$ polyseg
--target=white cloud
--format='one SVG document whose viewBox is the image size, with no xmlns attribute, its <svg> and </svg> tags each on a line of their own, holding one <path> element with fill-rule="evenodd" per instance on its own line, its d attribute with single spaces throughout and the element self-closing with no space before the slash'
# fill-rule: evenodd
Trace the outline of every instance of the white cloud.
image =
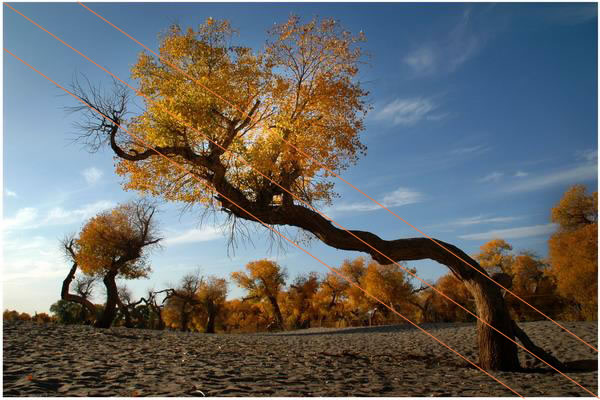
<svg viewBox="0 0 600 400">
<path fill-rule="evenodd" d="M 67 224 L 79 222 L 88 219 L 102 211 L 106 210 L 115 206 L 114 202 L 104 200 L 102 201 L 98 201 L 94 203 L 88 204 L 76 209 L 66 210 L 61 207 L 52 208 L 48 213 L 46 217 L 41 223 L 41 225 Z"/>
<path fill-rule="evenodd" d="M 511 222 L 515 220 L 522 218 L 520 217 L 488 217 L 481 215 L 480 216 L 461 218 L 456 220 L 449 223 L 449 225 L 463 226 L 467 226 L 480 224 L 491 223 L 500 223 Z"/>
<path fill-rule="evenodd" d="M 3 245 L 4 255 L 4 263 L 2 271 L 2 280 L 6 281 L 47 278 L 52 277 L 65 276 L 67 271 L 70 266 L 66 263 L 62 253 L 59 248 L 59 243 L 57 239 L 50 240 L 41 236 L 25 236 L 4 241 Z"/>
<path fill-rule="evenodd" d="M 383 196 L 379 203 L 388 208 L 397 207 L 420 202 L 424 200 L 424 196 L 422 193 L 406 188 L 398 188 L 398 189 Z M 368 201 L 370 202 L 363 202 L 340 204 L 333 207 L 330 211 L 337 212 L 365 212 L 378 210 L 382 208 L 378 204 Z"/>
<path fill-rule="evenodd" d="M 413 125 L 420 121 L 437 108 L 431 99 L 423 98 L 415 98 L 411 99 L 396 99 L 383 107 L 380 111 L 376 113 L 374 119 L 382 121 L 389 121 L 394 125 L 403 125 L 408 126 Z"/>
<path fill-rule="evenodd" d="M 502 189 L 507 192 L 520 192 L 531 191 L 562 184 L 575 184 L 594 179 L 597 179 L 598 173 L 597 163 L 580 166 L 539 176 L 533 177 L 528 179 L 522 180 L 515 184 Z"/>
<path fill-rule="evenodd" d="M 514 175 L 514 177 L 521 178 L 528 176 L 529 174 L 523 171 L 517 171 Z"/>
<path fill-rule="evenodd" d="M 224 237 L 220 230 L 215 227 L 209 226 L 198 229 L 190 229 L 183 232 L 176 232 L 174 233 L 163 241 L 163 244 L 169 245 L 173 245 L 189 243 L 210 241 L 220 239 Z"/>
<path fill-rule="evenodd" d="M 416 50 L 410 54 L 405 57 L 403 61 L 408 65 L 414 70 L 419 73 L 428 73 L 433 72 L 435 66 L 436 60 L 436 56 L 433 47 L 424 46 Z"/>
<path fill-rule="evenodd" d="M 478 145 L 474 146 L 458 148 L 457 148 L 449 152 L 452 154 L 460 155 L 475 154 L 479 154 L 484 153 L 490 150 L 490 147 L 482 145 Z"/>
<path fill-rule="evenodd" d="M 80 173 L 84 176 L 84 177 L 87 183 L 89 184 L 93 184 L 100 180 L 101 176 L 102 177 L 103 173 L 102 171 L 94 167 L 90 167 L 85 169 Z"/>
<path fill-rule="evenodd" d="M 546 224 L 542 225 L 527 226 L 507 229 L 495 230 L 479 233 L 470 234 L 459 236 L 459 238 L 469 240 L 491 240 L 496 238 L 509 239 L 513 239 L 537 236 L 546 235 L 551 233 L 556 230 L 556 224 Z"/>
<path fill-rule="evenodd" d="M 6 189 L 5 191 L 4 189 L 4 194 L 8 197 L 16 197 L 14 198 L 18 197 L 16 192 L 12 191 L 8 189 Z"/>
<path fill-rule="evenodd" d="M 480 179 L 479 178 L 479 182 L 485 183 L 490 182 L 496 182 L 500 180 L 504 175 L 504 173 L 495 171 L 496 172 L 493 172 Z"/>
<path fill-rule="evenodd" d="M 56 207 L 49 210 L 44 218 L 38 218 L 40 213 L 38 209 L 30 207 L 19 209 L 14 217 L 8 218 L 4 218 L 3 223 L 3 227 L 4 231 L 12 231 L 38 228 L 51 225 L 65 225 L 80 222 L 93 216 L 100 212 L 115 206 L 112 201 L 97 201 L 97 202 L 85 205 L 79 208 L 67 210 L 61 207 Z"/>
<path fill-rule="evenodd" d="M 18 210 L 15 216 L 10 218 L 3 218 L 3 230 L 5 231 L 17 229 L 22 229 L 28 227 L 33 224 L 36 219 L 38 214 L 38 210 L 34 208 L 29 207 Z"/>
</svg>

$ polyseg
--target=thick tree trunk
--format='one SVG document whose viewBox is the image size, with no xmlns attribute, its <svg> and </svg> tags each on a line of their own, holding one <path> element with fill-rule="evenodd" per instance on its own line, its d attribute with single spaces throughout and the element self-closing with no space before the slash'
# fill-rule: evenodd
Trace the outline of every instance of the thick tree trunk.
<svg viewBox="0 0 600 400">
<path fill-rule="evenodd" d="M 183 332 L 187 332 L 188 330 L 189 316 L 189 312 L 186 312 L 183 308 L 181 315 L 181 325 L 180 330 Z"/>
<path fill-rule="evenodd" d="M 100 319 L 96 322 L 95 327 L 100 328 L 109 328 L 112 324 L 116 316 L 117 311 L 118 297 L 118 291 L 115 279 L 116 279 L 117 271 L 110 271 L 104 276 L 103 281 L 106 287 L 107 295 L 106 304 L 102 315 Z"/>
<path fill-rule="evenodd" d="M 479 317 L 490 325 L 485 324 L 479 319 L 477 325 L 477 333 L 479 349 L 479 365 L 486 370 L 514 371 L 520 369 L 516 344 L 512 342 L 493 329 L 489 325 L 493 326 L 510 338 L 514 340 L 514 323 L 511 318 L 499 288 L 480 274 L 465 282 L 474 297 Z"/>
<path fill-rule="evenodd" d="M 283 320 L 281 312 L 276 298 L 271 296 L 268 297 L 268 298 L 273 308 L 274 312 L 275 320 L 277 327 L 281 330 L 285 329 L 284 328 Z"/>
<path fill-rule="evenodd" d="M 74 278 L 77 268 L 77 263 L 73 263 L 73 264 L 66 278 L 64 279 L 61 290 L 61 299 L 68 301 L 75 302 L 83 306 L 83 310 L 87 310 L 88 314 L 94 319 L 96 310 L 94 304 L 87 299 L 81 296 L 70 294 L 69 291 L 70 285 Z"/>
</svg>

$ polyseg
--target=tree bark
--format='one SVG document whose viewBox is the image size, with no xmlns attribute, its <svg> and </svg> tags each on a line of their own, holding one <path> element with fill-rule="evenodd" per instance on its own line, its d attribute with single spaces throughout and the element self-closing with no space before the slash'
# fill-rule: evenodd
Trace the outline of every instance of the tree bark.
<svg viewBox="0 0 600 400">
<path fill-rule="evenodd" d="M 95 327 L 100 328 L 109 328 L 112 324 L 116 316 L 118 300 L 118 291 L 115 279 L 118 272 L 118 270 L 112 270 L 105 275 L 103 279 L 107 292 L 107 297 L 105 307 L 102 315 L 100 319 L 96 322 Z"/>
<path fill-rule="evenodd" d="M 284 329 L 282 316 L 277 300 L 275 297 L 269 296 L 268 298 L 273 308 L 276 324 L 279 329 L 282 330 Z"/>
<path fill-rule="evenodd" d="M 211 334 L 215 333 L 215 324 L 217 313 L 217 309 L 213 307 L 207 307 L 208 315 L 207 323 L 205 329 L 205 333 L 211 333 Z"/>
<path fill-rule="evenodd" d="M 133 326 L 131 315 L 129 311 L 129 307 L 122 302 L 117 295 L 117 302 L 118 308 L 121 312 L 123 315 L 125 319 L 125 327 L 130 328 L 134 327 Z"/>
<path fill-rule="evenodd" d="M 64 279 L 61 290 L 61 299 L 68 301 L 75 302 L 83 306 L 84 309 L 87 310 L 91 317 L 95 319 L 96 311 L 95 305 L 87 299 L 81 296 L 70 294 L 69 291 L 70 285 L 74 278 L 77 268 L 78 264 L 74 262 L 66 278 Z"/>
</svg>

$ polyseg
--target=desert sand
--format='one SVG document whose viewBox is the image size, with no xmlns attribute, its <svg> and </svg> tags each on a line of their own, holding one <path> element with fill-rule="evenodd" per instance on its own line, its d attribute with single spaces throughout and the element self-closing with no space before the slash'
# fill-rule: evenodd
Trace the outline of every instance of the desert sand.
<svg viewBox="0 0 600 400">
<path fill-rule="evenodd" d="M 39 325 L 28 322 L 13 321 L 3 323 L 3 396 L 334 396 L 504 396 L 515 397 L 513 393 L 477 369 L 468 367 L 466 362 L 415 328 L 403 325 L 364 328 L 318 329 L 266 334 L 217 335 L 118 328 L 101 330 L 86 326 Z M 550 322 L 520 323 L 535 342 L 569 364 L 567 375 L 597 394 L 597 353 Z M 591 396 L 566 378 L 520 351 L 523 372 L 492 372 L 492 374 L 524 396 Z M 477 360 L 474 324 L 423 324 L 424 328 L 473 361 Z M 588 322 L 564 322 L 566 327 L 585 340 L 597 347 L 597 324 Z"/>
</svg>

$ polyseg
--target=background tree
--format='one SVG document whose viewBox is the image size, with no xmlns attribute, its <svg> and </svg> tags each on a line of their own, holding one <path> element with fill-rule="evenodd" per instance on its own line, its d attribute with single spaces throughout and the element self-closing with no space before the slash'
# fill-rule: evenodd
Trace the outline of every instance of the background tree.
<svg viewBox="0 0 600 400">
<path fill-rule="evenodd" d="M 227 283 L 225 279 L 210 276 L 202 281 L 196 295 L 199 303 L 206 313 L 206 323 L 204 329 L 204 333 L 215 333 L 215 325 L 217 317 L 222 310 L 223 309 L 227 294 Z"/>
<path fill-rule="evenodd" d="M 318 290 L 313 299 L 318 315 L 319 320 L 318 325 L 323 327 L 323 323 L 327 324 L 336 323 L 341 319 L 344 312 L 344 304 L 347 299 L 346 291 L 348 287 L 348 283 L 333 272 L 329 272 L 324 277 Z"/>
<path fill-rule="evenodd" d="M 544 313 L 554 318 L 558 317 L 564 308 L 565 302 L 563 298 L 557 293 L 556 279 L 548 273 L 548 265 L 542 260 L 531 252 L 523 251 L 518 254 L 514 259 L 511 269 L 512 287 L 509 289 L 514 292 L 520 297 Z M 524 320 L 533 321 L 543 319 L 541 315 L 534 310 L 511 295 L 507 294 L 508 303 L 517 320 Z"/>
<path fill-rule="evenodd" d="M 157 245 L 161 239 L 157 237 L 156 229 L 153 217 L 156 211 L 155 207 L 146 201 L 140 200 L 120 205 L 109 211 L 103 212 L 89 220 L 83 228 L 77 240 L 77 251 L 75 255 L 75 261 L 86 275 L 102 278 L 107 294 L 105 307 L 100 319 L 96 322 L 95 326 L 103 328 L 110 327 L 115 317 L 119 301 L 118 290 L 116 282 L 117 277 L 124 279 L 134 279 L 147 276 L 150 270 L 147 260 L 148 251 Z"/>
<path fill-rule="evenodd" d="M 82 138 L 94 151 L 107 142 L 119 159 L 115 170 L 126 179 L 125 188 L 189 204 L 199 204 L 228 213 L 232 220 L 255 221 L 254 216 L 270 226 L 294 226 L 312 234 L 326 244 L 338 249 L 365 252 L 381 264 L 430 258 L 444 265 L 471 290 L 480 318 L 514 339 L 514 325 L 499 289 L 485 277 L 486 273 L 475 260 L 453 245 L 424 238 L 385 240 L 370 232 L 341 230 L 306 204 L 319 205 L 330 202 L 334 195 L 330 171 L 340 172 L 356 162 L 365 149 L 359 138 L 365 115 L 370 107 L 366 100 L 367 93 L 356 79 L 365 55 L 360 46 L 365 36 L 351 34 L 332 19 L 312 20 L 304 24 L 293 15 L 287 22 L 275 25 L 269 32 L 266 48 L 256 52 L 249 48 L 231 45 L 233 30 L 228 22 L 209 19 L 196 30 L 174 26 L 160 39 L 159 55 L 172 66 L 165 65 L 146 53 L 141 54 L 132 69 L 132 77 L 138 81 L 139 90 L 147 96 L 143 113 L 125 121 L 127 94 L 119 88 L 112 98 L 99 97 L 98 92 L 73 89 L 86 103 L 111 118 L 113 123 L 85 106 L 77 108 L 89 117 L 83 125 Z M 516 345 L 483 323 L 478 322 L 480 366 L 487 369 L 513 370 L 519 368 Z M 190 82 L 190 78 L 206 85 L 233 104 L 229 105 Z M 116 125 L 124 123 L 130 132 L 153 147 L 148 149 L 133 140 Z M 181 172 L 153 150 L 183 165 L 191 172 Z M 270 179 L 245 165 L 234 153 L 243 157 Z M 456 255 L 483 273 L 476 272 Z"/>
<path fill-rule="evenodd" d="M 300 275 L 296 277 L 287 292 L 282 292 L 282 296 L 280 296 L 280 302 L 282 305 L 282 312 L 287 326 L 291 329 L 300 329 L 309 328 L 312 321 L 317 319 L 318 312 L 314 300 L 316 294 L 320 283 L 317 274 L 313 272 L 306 274 Z"/>
<path fill-rule="evenodd" d="M 166 325 L 174 329 L 178 329 L 182 331 L 189 331 L 192 327 L 192 318 L 194 314 L 200 312 L 199 308 L 200 302 L 197 295 L 203 283 L 204 278 L 197 272 L 194 274 L 188 274 L 183 277 L 180 284 L 176 289 L 169 289 L 167 292 L 165 306 L 163 312 L 163 317 Z"/>
<path fill-rule="evenodd" d="M 564 196 L 552 210 L 551 215 L 552 222 L 558 224 L 557 230 L 549 239 L 549 259 L 551 266 L 549 273 L 555 277 L 559 293 L 577 304 L 581 314 L 585 318 L 591 320 L 597 320 L 598 251 L 597 237 L 598 233 L 598 221 L 597 192 L 587 194 L 584 185 L 575 185 L 565 192 Z"/>
<path fill-rule="evenodd" d="M 361 285 L 366 291 L 385 303 L 385 304 L 407 316 L 414 314 L 414 306 L 411 305 L 412 295 L 414 288 L 408 280 L 405 272 L 397 264 L 385 265 L 381 265 L 372 259 L 368 265 L 364 274 L 361 280 Z M 397 321 L 398 317 L 382 304 L 363 294 L 366 302 L 370 310 L 369 322 L 371 326 L 378 317 L 382 323 L 388 323 L 393 321 Z"/>
<path fill-rule="evenodd" d="M 511 274 L 511 267 L 514 261 L 514 256 L 510 253 L 512 250 L 512 246 L 502 239 L 493 239 L 480 247 L 480 253 L 476 254 L 475 258 L 481 266 L 493 274 L 496 273 L 500 273 Z"/>
<path fill-rule="evenodd" d="M 286 272 L 274 261 L 265 259 L 251 262 L 246 265 L 246 272 L 242 271 L 233 272 L 231 275 L 232 280 L 239 286 L 247 291 L 246 300 L 254 299 L 259 301 L 266 300 L 271 305 L 276 326 L 280 329 L 284 328 L 283 318 L 281 312 L 278 301 L 278 297 L 285 285 Z"/>
<path fill-rule="evenodd" d="M 78 303 L 61 299 L 54 303 L 50 307 L 50 313 L 55 317 L 57 322 L 63 324 L 77 324 L 82 323 L 85 321 L 82 317 L 82 308 L 85 307 Z"/>
</svg>

